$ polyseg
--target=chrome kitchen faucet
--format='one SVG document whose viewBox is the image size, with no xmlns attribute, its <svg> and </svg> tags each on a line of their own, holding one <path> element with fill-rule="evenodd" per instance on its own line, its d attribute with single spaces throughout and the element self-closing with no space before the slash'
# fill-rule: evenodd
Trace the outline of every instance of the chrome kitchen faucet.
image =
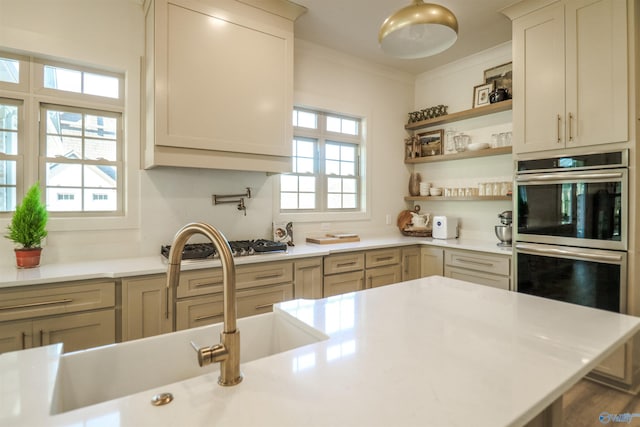
<svg viewBox="0 0 640 427">
<path fill-rule="evenodd" d="M 236 278 L 235 265 L 229 244 L 224 235 L 211 225 L 204 223 L 189 223 L 177 232 L 172 243 L 168 259 L 167 288 L 177 287 L 179 283 L 182 255 L 184 247 L 191 236 L 198 234 L 208 237 L 214 245 L 219 255 L 222 266 L 223 273 L 224 325 L 223 330 L 220 334 L 220 343 L 207 347 L 199 347 L 192 342 L 191 344 L 197 352 L 200 366 L 204 366 L 213 363 L 220 362 L 220 375 L 218 381 L 220 385 L 227 386 L 238 385 L 242 380 L 242 375 L 240 371 L 240 337 L 236 325 L 236 307 L 235 286 Z"/>
</svg>

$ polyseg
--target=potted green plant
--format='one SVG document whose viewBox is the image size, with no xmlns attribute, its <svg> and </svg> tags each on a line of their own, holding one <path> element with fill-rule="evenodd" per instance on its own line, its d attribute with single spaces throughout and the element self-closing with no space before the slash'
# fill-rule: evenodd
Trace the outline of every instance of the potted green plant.
<svg viewBox="0 0 640 427">
<path fill-rule="evenodd" d="M 8 234 L 4 236 L 18 245 L 22 246 L 15 249 L 16 259 L 16 263 L 19 268 L 29 268 L 36 267 L 40 264 L 41 246 L 41 242 L 47 235 L 46 227 L 48 219 L 48 213 L 45 205 L 41 199 L 41 194 L 39 182 L 30 187 L 21 203 L 17 205 L 14 214 L 8 227 Z"/>
</svg>

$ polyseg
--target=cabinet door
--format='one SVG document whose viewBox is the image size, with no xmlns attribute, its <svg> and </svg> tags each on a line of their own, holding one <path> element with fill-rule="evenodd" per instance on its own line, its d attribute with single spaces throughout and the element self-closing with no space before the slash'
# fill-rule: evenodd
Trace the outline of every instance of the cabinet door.
<svg viewBox="0 0 640 427">
<path fill-rule="evenodd" d="M 565 71 L 564 14 L 562 4 L 557 4 L 533 12 L 513 21 L 513 140 L 514 152 L 519 153 L 564 148 L 565 106 L 565 91 L 564 87 Z"/>
<path fill-rule="evenodd" d="M 626 0 L 574 0 L 566 2 L 566 106 L 567 116 L 566 135 L 567 147 L 628 141 L 628 100 L 627 4 Z"/>
<path fill-rule="evenodd" d="M 401 280 L 404 281 L 416 279 L 421 276 L 421 252 L 419 247 L 411 247 L 407 248 L 402 248 L 402 276 Z"/>
<path fill-rule="evenodd" d="M 372 288 L 401 282 L 402 278 L 402 268 L 400 264 L 396 265 L 375 268 L 366 270 L 366 288 Z"/>
<path fill-rule="evenodd" d="M 323 296 L 326 297 L 337 295 L 345 293 L 358 291 L 364 289 L 364 271 L 355 271 L 353 272 L 343 273 L 324 277 L 324 289 Z"/>
<path fill-rule="evenodd" d="M 32 321 L 18 321 L 16 322 L 6 322 L 0 324 L 0 353 L 25 349 L 32 347 Z"/>
<path fill-rule="evenodd" d="M 72 314 L 56 317 L 34 320 L 32 329 L 36 340 L 41 345 L 64 343 L 64 352 L 70 352 L 115 343 L 115 309 L 106 309 L 94 312 Z"/>
<path fill-rule="evenodd" d="M 420 269 L 421 271 L 420 277 L 426 277 L 434 275 L 443 276 L 444 260 L 444 249 L 433 247 L 423 247 L 420 249 L 421 257 Z"/>
<path fill-rule="evenodd" d="M 294 264 L 294 298 L 302 298 L 315 299 L 322 298 L 323 288 L 323 266 L 322 258 L 313 258 L 309 259 L 298 260 Z"/>
<path fill-rule="evenodd" d="M 238 317 L 245 317 L 274 311 L 272 306 L 277 303 L 287 301 L 293 299 L 293 284 L 283 284 L 238 292 L 237 303 L 237 307 Z"/>
<path fill-rule="evenodd" d="M 173 317 L 173 311 L 171 305 L 171 296 L 169 291 L 166 287 L 166 275 L 159 275 L 142 278 L 130 279 L 123 279 L 122 284 L 122 341 L 148 337 L 172 331 Z"/>
</svg>

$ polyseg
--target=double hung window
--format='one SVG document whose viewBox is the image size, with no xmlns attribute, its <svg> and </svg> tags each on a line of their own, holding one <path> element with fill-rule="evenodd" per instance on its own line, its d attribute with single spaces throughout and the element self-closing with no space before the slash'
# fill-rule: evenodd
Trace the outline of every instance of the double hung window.
<svg viewBox="0 0 640 427">
<path fill-rule="evenodd" d="M 361 207 L 362 191 L 360 154 L 362 139 L 361 120 L 343 115 L 296 108 L 293 113 L 294 137 L 292 147 L 292 173 L 280 175 L 280 212 L 340 212 L 359 211 Z"/>
</svg>

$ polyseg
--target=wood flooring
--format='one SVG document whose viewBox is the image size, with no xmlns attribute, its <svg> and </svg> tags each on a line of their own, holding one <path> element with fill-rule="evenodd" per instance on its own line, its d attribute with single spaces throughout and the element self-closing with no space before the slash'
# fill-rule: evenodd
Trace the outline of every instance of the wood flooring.
<svg viewBox="0 0 640 427">
<path fill-rule="evenodd" d="M 636 396 L 613 389 L 588 380 L 581 380 L 563 396 L 564 427 L 615 426 L 630 426 L 640 427 L 640 395 Z M 600 422 L 599 415 L 604 412 L 611 414 L 637 414 L 637 417 L 631 417 L 629 422 L 614 421 L 610 419 L 608 423 Z"/>
</svg>

